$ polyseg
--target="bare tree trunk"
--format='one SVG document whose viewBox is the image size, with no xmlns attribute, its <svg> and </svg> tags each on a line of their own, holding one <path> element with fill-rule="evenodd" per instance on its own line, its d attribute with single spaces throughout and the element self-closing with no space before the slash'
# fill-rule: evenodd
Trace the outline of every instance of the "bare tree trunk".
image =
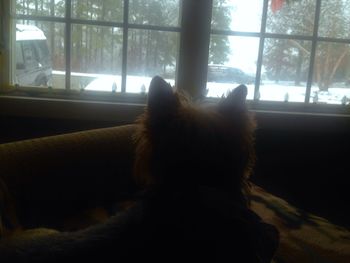
<svg viewBox="0 0 350 263">
<path fill-rule="evenodd" d="M 114 55 L 115 57 L 114 52 L 114 27 L 112 27 L 111 31 L 112 35 L 111 42 L 111 56 L 110 65 L 112 72 L 112 74 L 115 74 L 114 62 L 115 60 Z"/>
<path fill-rule="evenodd" d="M 153 72 L 154 70 L 155 69 L 158 70 L 157 68 L 158 66 L 158 59 L 159 43 L 159 33 L 157 32 L 153 32 L 155 33 L 155 37 L 156 45 L 154 50 L 153 59 L 154 62 L 153 63 L 154 69 L 152 70 Z M 153 75 L 154 73 L 152 72 L 152 73 Z"/>
<path fill-rule="evenodd" d="M 38 0 L 35 0 L 35 15 L 38 15 Z M 38 26 L 38 21 L 35 20 L 35 25 Z"/>
<path fill-rule="evenodd" d="M 26 14 L 28 15 L 30 10 L 30 6 L 29 1 L 25 2 L 27 3 L 26 7 L 27 5 L 26 10 L 27 10 Z M 29 20 L 27 20 L 27 24 L 29 24 Z"/>
<path fill-rule="evenodd" d="M 322 63 L 321 81 L 319 84 L 319 89 L 322 91 L 328 91 L 329 85 L 330 85 L 329 81 L 329 77 L 327 75 L 329 71 L 330 67 L 331 54 L 330 51 L 330 45 L 327 45 L 326 58 L 324 61 L 323 65 Z"/>
<path fill-rule="evenodd" d="M 337 60 L 330 75 L 329 76 L 330 82 L 332 82 L 335 74 L 341 63 L 348 53 L 348 50 L 346 46 L 345 48 L 341 55 Z"/>
<path fill-rule="evenodd" d="M 319 86 L 321 82 L 321 64 L 318 58 L 315 58 L 315 69 L 316 67 L 315 76 L 316 76 L 315 81 Z"/>
<path fill-rule="evenodd" d="M 138 54 L 138 58 L 139 57 L 142 59 L 144 59 L 144 57 L 142 53 L 144 45 L 143 42 L 144 44 L 144 31 L 142 30 L 140 30 L 139 38 L 138 51 L 137 50 Z"/>
<path fill-rule="evenodd" d="M 151 42 L 150 38 L 151 38 L 150 34 L 150 30 L 148 30 L 147 33 L 147 40 L 146 51 L 145 64 L 146 72 L 149 68 L 150 52 L 151 52 L 150 50 Z"/>
<path fill-rule="evenodd" d="M 111 57 L 109 56 L 105 58 L 104 57 L 104 47 L 105 49 L 104 41 L 106 33 L 106 31 L 104 27 L 102 27 L 101 30 L 101 37 L 102 41 L 99 43 L 102 43 L 102 46 L 100 50 L 101 68 L 104 70 L 105 65 L 104 60 L 107 59 L 111 59 Z M 102 15 L 101 20 L 104 21 L 105 19 L 105 12 L 106 14 L 105 5 L 105 1 L 102 1 Z"/>
<path fill-rule="evenodd" d="M 298 86 L 300 85 L 301 79 L 301 70 L 302 66 L 303 58 L 301 50 L 298 49 L 298 53 L 297 64 L 296 72 L 295 85 Z"/>
<path fill-rule="evenodd" d="M 52 21 L 50 24 L 50 40 L 51 54 L 53 65 L 55 68 L 57 65 L 57 61 L 55 59 L 56 55 L 55 57 L 55 31 L 54 24 Z M 50 15 L 53 16 L 54 16 L 54 0 L 51 0 L 50 3 Z"/>
<path fill-rule="evenodd" d="M 93 44 L 94 36 L 94 31 L 92 26 L 89 26 L 87 32 L 89 32 L 89 46 L 88 44 L 87 48 L 89 55 L 89 60 L 86 64 L 87 69 L 90 69 L 94 58 L 94 53 L 95 53 L 93 48 L 94 42 Z M 87 10 L 91 10 L 91 7 L 92 5 L 90 1 L 88 1 L 88 6 Z M 92 12 L 90 12 L 90 18 L 92 21 Z"/>
</svg>

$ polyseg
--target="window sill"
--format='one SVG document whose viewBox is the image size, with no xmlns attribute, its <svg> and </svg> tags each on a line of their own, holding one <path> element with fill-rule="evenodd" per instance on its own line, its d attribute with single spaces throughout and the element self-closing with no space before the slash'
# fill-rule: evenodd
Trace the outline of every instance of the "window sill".
<svg viewBox="0 0 350 263">
<path fill-rule="evenodd" d="M 91 100 L 94 94 L 82 94 L 74 96 L 67 96 L 38 97 L 0 94 L 0 116 L 24 117 L 52 119 L 80 120 L 131 123 L 135 121 L 140 114 L 144 111 L 146 99 L 146 95 L 132 94 L 115 94 L 115 96 L 110 94 L 100 94 L 100 98 L 95 96 L 95 100 Z M 319 130 L 345 129 L 350 130 L 350 110 L 348 106 L 332 105 L 319 105 L 298 103 L 256 102 L 248 101 L 249 108 L 255 113 L 258 124 L 258 128 L 282 130 Z M 211 103 L 216 99 L 210 99 Z"/>
</svg>

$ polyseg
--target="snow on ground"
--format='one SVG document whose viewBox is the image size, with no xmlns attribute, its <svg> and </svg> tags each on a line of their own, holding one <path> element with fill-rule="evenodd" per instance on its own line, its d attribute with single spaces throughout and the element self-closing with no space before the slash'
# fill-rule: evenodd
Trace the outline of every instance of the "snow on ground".
<svg viewBox="0 0 350 263">
<path fill-rule="evenodd" d="M 304 83 L 300 86 L 296 86 L 291 82 L 284 82 L 276 83 L 273 81 L 264 81 L 259 88 L 259 97 L 260 101 L 284 101 L 286 100 L 290 102 L 304 102 L 306 93 L 306 83 Z M 349 104 L 350 94 L 350 88 L 345 87 L 345 85 L 340 83 L 336 83 L 327 91 L 319 91 L 319 88 L 316 86 L 312 86 L 311 91 L 310 98 L 310 102 L 326 103 L 331 104 L 340 104 L 345 103 Z M 208 91 L 207 96 L 210 97 L 220 97 L 226 94 L 230 90 L 234 89 L 239 84 L 237 83 L 232 84 L 228 83 L 207 83 L 207 87 Z M 253 100 L 254 94 L 255 84 L 247 85 L 248 89 L 248 94 L 247 99 Z"/>
<path fill-rule="evenodd" d="M 260 86 L 259 91 L 259 97 L 261 101 L 278 101 L 303 102 L 305 101 L 306 83 L 301 83 L 300 87 L 293 84 L 293 82 L 281 81 L 277 83 L 273 81 L 264 80 Z M 78 78 L 79 85 L 79 89 L 109 92 L 121 92 L 121 75 L 109 75 L 82 73 L 72 73 L 72 78 Z M 317 86 L 311 86 L 310 102 L 326 103 L 331 104 L 349 104 L 350 94 L 350 88 L 345 86 L 343 83 L 335 83 L 327 92 L 319 90 Z M 152 77 L 134 76 L 127 76 L 126 89 L 126 93 L 143 93 L 147 92 Z M 240 84 L 236 83 L 223 83 L 207 82 L 207 97 L 219 98 Z M 247 99 L 253 100 L 254 94 L 255 84 L 248 84 L 248 94 Z M 60 71 L 53 71 L 54 79 L 56 75 L 64 75 L 64 72 Z M 172 85 L 176 82 L 172 79 L 164 79 Z"/>
</svg>

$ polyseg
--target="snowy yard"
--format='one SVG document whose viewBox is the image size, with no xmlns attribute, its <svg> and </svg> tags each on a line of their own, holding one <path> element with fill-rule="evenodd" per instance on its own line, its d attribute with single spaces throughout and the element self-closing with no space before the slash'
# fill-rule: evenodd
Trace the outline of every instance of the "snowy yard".
<svg viewBox="0 0 350 263">
<path fill-rule="evenodd" d="M 260 86 L 259 93 L 259 97 L 261 101 L 279 101 L 300 102 L 305 102 L 306 83 L 304 83 L 300 86 L 295 86 L 293 82 L 280 81 L 279 83 L 275 83 L 274 81 L 264 80 Z M 72 73 L 72 89 L 80 89 L 109 92 L 121 92 L 121 75 L 108 75 L 84 73 Z M 327 92 L 319 90 L 317 86 L 312 86 L 311 93 L 310 102 L 333 104 L 349 104 L 350 94 L 350 87 L 346 87 L 343 83 L 334 83 L 332 86 Z M 126 93 L 144 93 L 148 91 L 149 84 L 152 78 L 151 77 L 135 76 L 127 76 L 126 89 Z M 207 82 L 207 88 L 208 90 L 207 97 L 219 98 L 230 90 L 234 89 L 239 83 L 223 83 Z M 64 86 L 61 79 L 64 79 L 64 72 L 60 71 L 53 71 L 53 82 L 56 87 L 61 85 Z M 248 84 L 248 99 L 252 100 L 254 95 L 254 84 Z M 175 83 L 173 79 L 166 79 L 172 86 Z"/>
</svg>

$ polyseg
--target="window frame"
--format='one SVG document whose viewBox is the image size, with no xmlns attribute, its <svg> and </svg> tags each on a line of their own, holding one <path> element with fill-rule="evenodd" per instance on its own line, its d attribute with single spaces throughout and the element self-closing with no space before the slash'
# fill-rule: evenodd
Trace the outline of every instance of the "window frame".
<svg viewBox="0 0 350 263">
<path fill-rule="evenodd" d="M 313 64 L 317 42 L 333 42 L 350 44 L 350 39 L 339 39 L 323 37 L 318 37 L 318 24 L 321 4 L 321 0 L 316 0 L 316 9 L 313 36 L 302 36 L 267 33 L 266 29 L 267 13 L 269 0 L 264 0 L 261 27 L 260 32 L 240 32 L 228 30 L 210 29 L 213 0 L 204 0 L 200 1 L 192 0 L 181 1 L 180 7 L 181 11 L 180 26 L 176 27 L 129 24 L 128 17 L 129 0 L 124 0 L 124 11 L 123 22 L 115 22 L 77 19 L 71 17 L 71 0 L 66 0 L 66 17 L 54 17 L 23 15 L 15 15 L 11 7 L 11 0 L 3 0 L 4 10 L 11 10 L 3 18 L 3 36 L 9 36 L 9 40 L 3 37 L 5 45 L 5 56 L 0 57 L 7 68 L 1 73 L 0 101 L 11 100 L 20 103 L 21 99 L 30 100 L 34 103 L 54 103 L 58 101 L 80 103 L 86 106 L 90 103 L 95 109 L 99 104 L 104 109 L 108 103 L 109 106 L 116 105 L 116 109 L 122 107 L 130 109 L 137 107 L 135 114 L 128 114 L 135 116 L 144 105 L 147 97 L 143 94 L 135 94 L 125 93 L 127 72 L 126 65 L 128 30 L 133 29 L 154 30 L 180 33 L 180 47 L 175 80 L 176 86 L 188 93 L 197 100 L 216 101 L 216 98 L 205 98 L 204 92 L 206 87 L 208 66 L 209 44 L 211 34 L 234 36 L 259 37 L 259 47 L 254 96 L 254 100 L 247 102 L 253 111 L 304 114 L 350 115 L 349 106 L 328 104 L 315 104 L 309 102 L 312 80 Z M 16 19 L 31 19 L 43 21 L 65 23 L 66 27 L 65 37 L 66 79 L 66 89 L 62 90 L 49 88 L 11 86 L 9 80 L 14 71 L 11 62 L 9 51 L 12 44 L 14 23 L 11 22 Z M 70 32 L 72 24 L 81 24 L 118 27 L 123 29 L 122 93 L 91 91 L 78 91 L 69 89 L 70 85 L 70 65 L 71 45 Z M 307 84 L 307 91 L 304 103 L 290 102 L 259 101 L 257 95 L 260 82 L 264 42 L 266 38 L 299 39 L 312 41 L 309 72 Z M 55 105 L 55 111 L 60 111 Z M 67 113 L 55 114 L 61 116 Z M 46 115 L 50 115 L 49 111 Z"/>
<path fill-rule="evenodd" d="M 129 22 L 129 0 L 123 0 L 123 22 L 95 20 L 93 20 L 74 18 L 72 15 L 72 0 L 65 0 L 65 17 L 47 16 L 30 15 L 16 14 L 13 10 L 11 13 L 11 24 L 15 20 L 29 20 L 34 21 L 59 23 L 64 24 L 65 30 L 64 36 L 65 40 L 65 86 L 64 90 L 68 91 L 71 90 L 71 51 L 72 47 L 71 42 L 72 32 L 72 25 L 78 25 L 101 26 L 119 28 L 123 31 L 122 58 L 122 68 L 121 77 L 122 81 L 121 86 L 121 93 L 126 93 L 127 64 L 128 38 L 128 33 L 130 29 L 151 30 L 165 32 L 174 32 L 181 33 L 181 27 L 171 26 L 160 26 L 144 24 L 133 24 Z"/>
<path fill-rule="evenodd" d="M 226 36 L 256 37 L 260 39 L 257 64 L 255 86 L 253 100 L 254 102 L 258 102 L 259 98 L 258 94 L 260 85 L 264 46 L 265 38 L 287 40 L 289 39 L 311 41 L 311 49 L 309 62 L 309 66 L 305 98 L 303 104 L 314 104 L 310 107 L 301 107 L 304 108 L 314 108 L 318 111 L 319 105 L 310 102 L 310 98 L 313 79 L 314 65 L 316 54 L 316 47 L 319 42 L 334 43 L 341 43 L 350 44 L 350 38 L 346 39 L 323 37 L 318 36 L 320 17 L 322 1 L 327 1 L 325 0 L 316 0 L 313 32 L 311 36 L 305 35 L 297 35 L 274 33 L 266 32 L 267 19 L 268 17 L 269 0 L 263 0 L 263 7 L 261 23 L 260 32 L 243 32 L 231 30 L 225 30 L 211 29 L 211 35 Z M 260 102 L 260 104 L 266 103 L 266 106 L 270 104 L 284 106 L 286 103 L 273 102 Z M 296 102 L 288 102 L 296 105 L 301 104 Z M 333 104 L 327 104 L 327 107 L 331 105 Z M 330 109 L 335 108 L 331 106 Z M 323 108 L 326 105 L 322 105 Z"/>
</svg>

